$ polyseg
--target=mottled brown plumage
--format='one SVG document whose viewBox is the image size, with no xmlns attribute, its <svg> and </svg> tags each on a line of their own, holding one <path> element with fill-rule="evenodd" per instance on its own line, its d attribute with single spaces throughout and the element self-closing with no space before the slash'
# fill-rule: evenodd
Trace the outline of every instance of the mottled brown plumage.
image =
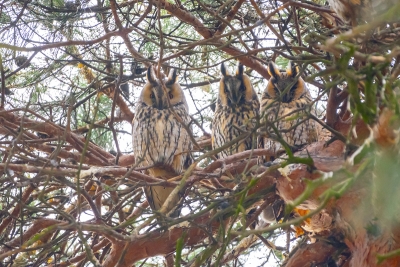
<svg viewBox="0 0 400 267">
<path fill-rule="evenodd" d="M 191 119 L 188 113 L 188 106 L 182 89 L 177 81 L 176 70 L 171 70 L 168 78 L 165 82 L 165 87 L 163 88 L 162 84 L 155 76 L 153 68 L 149 67 L 147 74 L 147 82 L 144 87 L 137 103 L 132 133 L 133 137 L 133 149 L 136 160 L 141 167 L 151 166 L 147 171 L 148 175 L 166 180 L 182 173 L 191 163 L 190 151 L 192 150 L 192 145 L 189 134 L 173 113 L 172 110 L 179 116 L 184 124 L 189 125 Z M 174 188 L 159 186 L 149 186 L 145 188 L 145 192 L 150 205 L 153 210 L 159 210 Z M 168 205 L 168 210 L 174 209 L 179 201 L 179 195 Z M 178 217 L 180 210 L 178 207 L 173 215 Z"/>
<path fill-rule="evenodd" d="M 243 64 L 239 64 L 237 72 L 234 76 L 230 75 L 222 63 L 221 70 L 223 76 L 220 81 L 219 91 L 217 103 L 212 125 L 212 145 L 213 149 L 218 148 L 233 140 L 242 134 L 249 133 L 254 129 L 255 123 L 259 116 L 259 109 L 260 105 L 255 91 L 248 76 L 244 72 Z M 217 155 L 222 158 L 243 151 L 252 149 L 253 145 L 253 141 L 252 134 L 246 138 L 237 142 Z"/>
<path fill-rule="evenodd" d="M 284 148 L 278 140 L 279 134 L 289 146 L 298 148 L 311 143 L 317 141 L 319 128 L 313 120 L 307 119 L 307 110 L 309 110 L 312 100 L 304 81 L 301 77 L 297 77 L 298 73 L 298 67 L 289 62 L 286 71 L 280 71 L 275 62 L 270 62 L 268 66 L 268 70 L 271 76 L 267 86 L 262 95 L 260 115 L 262 116 L 262 123 L 266 126 L 262 128 L 261 132 L 264 137 L 264 147 L 270 149 L 275 153 Z M 277 131 L 274 131 L 274 126 Z"/>
</svg>

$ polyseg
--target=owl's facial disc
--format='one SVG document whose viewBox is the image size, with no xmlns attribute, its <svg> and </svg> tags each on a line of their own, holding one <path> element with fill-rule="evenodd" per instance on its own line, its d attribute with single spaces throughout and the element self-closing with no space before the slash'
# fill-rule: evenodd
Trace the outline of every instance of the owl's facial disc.
<svg viewBox="0 0 400 267">
<path fill-rule="evenodd" d="M 284 103 L 288 103 L 295 100 L 302 94 L 305 87 L 304 80 L 300 77 L 296 77 L 300 70 L 298 66 L 289 61 L 286 71 L 282 70 L 279 70 L 278 66 L 273 62 L 271 61 L 268 66 L 268 71 L 271 76 L 267 89 L 272 97 L 273 96 L 279 99 Z"/>
<path fill-rule="evenodd" d="M 152 106 L 157 109 L 161 110 L 164 109 L 163 96 L 162 87 L 157 84 L 153 84 L 153 86 L 151 89 L 150 97 L 152 101 Z"/>
<path fill-rule="evenodd" d="M 294 85 L 293 84 L 294 80 L 292 79 L 288 79 L 285 77 L 287 73 L 282 73 L 282 79 L 277 82 L 273 82 L 274 88 L 275 88 L 277 97 L 284 103 L 288 103 L 294 100 L 295 92 L 298 84 L 296 81 Z M 291 86 L 289 89 L 287 88 Z"/>
<path fill-rule="evenodd" d="M 224 92 L 227 97 L 228 103 L 226 104 L 231 105 L 237 105 L 242 102 L 242 100 L 244 96 L 244 86 L 241 80 L 235 77 L 228 76 L 224 78 Z"/>
<path fill-rule="evenodd" d="M 169 108 L 169 102 L 172 106 L 176 104 L 179 98 L 183 98 L 184 96 L 179 94 L 179 90 L 180 88 L 177 82 L 177 74 L 175 69 L 171 70 L 167 80 L 164 82 L 165 88 L 161 85 L 161 83 L 155 76 L 154 69 L 151 67 L 149 67 L 147 73 L 147 79 L 148 83 L 146 85 L 148 89 L 151 106 L 157 109 L 161 110 Z"/>
<path fill-rule="evenodd" d="M 221 80 L 220 87 L 220 97 L 222 105 L 231 106 L 229 105 L 237 106 L 243 103 L 246 99 L 246 87 L 244 81 L 244 69 L 243 65 L 239 63 L 238 68 L 234 76 L 230 75 L 226 69 L 224 64 L 222 62 L 221 67 L 221 72 L 223 76 Z"/>
<path fill-rule="evenodd" d="M 282 102 L 287 103 L 288 103 L 294 100 L 294 96 L 295 88 L 291 88 L 291 89 L 286 92 L 286 93 L 282 95 Z"/>
</svg>

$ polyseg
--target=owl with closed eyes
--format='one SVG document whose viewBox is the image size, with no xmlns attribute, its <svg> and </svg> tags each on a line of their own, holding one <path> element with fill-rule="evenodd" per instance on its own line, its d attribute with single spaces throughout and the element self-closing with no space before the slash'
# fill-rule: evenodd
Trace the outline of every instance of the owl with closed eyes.
<svg viewBox="0 0 400 267">
<path fill-rule="evenodd" d="M 262 118 L 262 124 L 266 128 L 262 128 L 264 147 L 270 149 L 275 154 L 279 151 L 284 149 L 281 143 L 278 141 L 279 137 L 292 148 L 300 148 L 305 145 L 318 141 L 319 126 L 315 121 L 308 118 L 307 112 L 314 112 L 311 108 L 312 101 L 310 93 L 303 79 L 299 75 L 299 68 L 289 61 L 286 71 L 281 71 L 273 61 L 268 64 L 268 71 L 271 76 L 266 88 L 262 94 L 260 114 Z"/>
<path fill-rule="evenodd" d="M 255 145 L 253 147 L 253 135 L 250 133 L 253 131 L 256 121 L 259 117 L 260 104 L 256 93 L 248 76 L 244 72 L 244 66 L 239 63 L 236 75 L 230 75 L 227 71 L 224 64 L 221 64 L 221 69 L 222 77 L 220 81 L 218 97 L 216 108 L 212 124 L 212 148 L 216 149 L 227 144 L 243 134 L 244 138 L 235 142 L 225 149 L 218 153 L 218 157 L 223 158 L 233 154 L 247 150 L 251 150 Z"/>
<path fill-rule="evenodd" d="M 133 150 L 136 160 L 140 167 L 148 167 L 145 172 L 150 176 L 166 180 L 179 175 L 184 172 L 191 163 L 191 157 L 190 152 L 193 146 L 190 137 L 190 133 L 185 129 L 184 125 L 188 126 L 191 120 L 188 111 L 188 106 L 182 89 L 177 81 L 177 75 L 176 70 L 171 70 L 167 79 L 162 82 L 156 78 L 153 67 L 149 67 L 147 71 L 147 82 L 144 86 L 137 103 L 132 132 L 133 140 Z M 162 206 L 174 188 L 155 185 L 144 187 L 145 193 L 150 206 L 154 210 L 159 210 Z M 169 211 L 174 210 L 171 216 L 178 217 L 181 209 L 176 207 L 181 197 L 177 196 L 168 207 Z"/>
</svg>

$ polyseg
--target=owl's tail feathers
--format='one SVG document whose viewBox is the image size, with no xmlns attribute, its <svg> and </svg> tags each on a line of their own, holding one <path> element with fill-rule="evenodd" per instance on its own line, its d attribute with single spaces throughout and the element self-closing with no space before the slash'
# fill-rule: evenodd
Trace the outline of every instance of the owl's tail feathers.
<svg viewBox="0 0 400 267">
<path fill-rule="evenodd" d="M 174 189 L 173 187 L 157 186 L 149 186 L 144 188 L 145 193 L 150 206 L 154 212 L 160 210 Z M 161 179 L 166 180 L 177 176 L 177 175 L 173 168 L 169 166 L 156 167 L 149 169 L 149 174 L 154 177 L 157 177 Z M 180 202 L 181 197 L 177 194 L 167 203 L 168 205 L 166 209 L 168 216 L 173 217 L 179 217 L 181 209 L 182 208 Z"/>
<path fill-rule="evenodd" d="M 315 141 L 323 141 L 328 142 L 332 137 L 332 133 L 328 130 L 319 124 L 320 123 L 315 122 L 317 135 L 317 140 Z"/>
<path fill-rule="evenodd" d="M 146 195 L 148 201 L 151 208 L 155 211 L 159 210 L 163 205 L 171 193 L 171 192 L 175 189 L 171 187 L 157 186 L 150 186 L 144 188 L 144 191 Z M 169 211 L 170 217 L 175 217 L 173 218 L 179 217 L 182 207 L 183 206 L 179 204 L 180 200 L 180 196 L 176 195 L 168 204 L 167 209 Z"/>
<path fill-rule="evenodd" d="M 274 155 L 266 156 L 262 156 L 258 157 L 258 164 L 261 165 L 269 164 L 269 162 L 271 162 L 275 160 L 276 154 L 274 149 L 269 146 L 268 145 L 268 138 L 270 138 L 271 137 L 269 133 L 268 134 L 265 127 L 262 127 L 258 130 L 257 135 L 257 148 L 263 149 L 266 148 L 270 148 L 273 152 Z"/>
</svg>

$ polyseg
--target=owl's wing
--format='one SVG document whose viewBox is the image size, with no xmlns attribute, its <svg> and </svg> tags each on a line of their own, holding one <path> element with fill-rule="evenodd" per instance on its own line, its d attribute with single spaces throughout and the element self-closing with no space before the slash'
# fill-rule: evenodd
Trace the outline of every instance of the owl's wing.
<svg viewBox="0 0 400 267">
<path fill-rule="evenodd" d="M 135 163 L 141 166 L 145 166 L 151 164 L 145 159 L 148 157 L 149 147 L 150 143 L 145 140 L 150 139 L 149 134 L 146 130 L 146 124 L 144 116 L 145 114 L 144 110 L 137 108 L 135 114 L 135 116 L 132 122 L 132 141 L 133 151 L 135 155 Z"/>
<path fill-rule="evenodd" d="M 247 121 L 246 130 L 248 132 L 253 132 L 257 124 L 257 120 L 261 119 L 260 118 L 260 103 L 257 98 L 252 100 L 252 101 L 248 104 L 252 106 L 249 109 L 249 120 Z M 244 150 L 250 150 L 254 148 L 258 148 L 258 138 L 256 134 L 256 140 L 253 140 L 254 136 L 252 133 L 245 141 L 246 145 Z M 255 147 L 253 146 L 254 142 L 252 141 L 255 141 Z M 240 152 L 242 151 L 237 151 Z"/>
</svg>

